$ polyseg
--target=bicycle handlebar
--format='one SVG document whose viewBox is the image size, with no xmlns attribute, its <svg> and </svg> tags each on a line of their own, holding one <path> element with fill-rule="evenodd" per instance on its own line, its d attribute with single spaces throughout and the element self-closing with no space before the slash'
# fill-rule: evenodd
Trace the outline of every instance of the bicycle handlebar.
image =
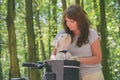
<svg viewBox="0 0 120 80">
<path fill-rule="evenodd" d="M 45 65 L 41 62 L 36 63 L 24 62 L 22 65 L 22 66 L 27 67 L 35 68 L 40 69 L 42 69 L 44 66 Z"/>
</svg>

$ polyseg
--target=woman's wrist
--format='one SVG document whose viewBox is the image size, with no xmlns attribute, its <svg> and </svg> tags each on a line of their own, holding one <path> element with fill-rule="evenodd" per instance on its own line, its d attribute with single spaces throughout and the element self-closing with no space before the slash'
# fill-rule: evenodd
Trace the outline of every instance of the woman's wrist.
<svg viewBox="0 0 120 80">
<path fill-rule="evenodd" d="M 50 60 L 56 60 L 56 55 L 53 54 L 50 56 Z"/>
</svg>

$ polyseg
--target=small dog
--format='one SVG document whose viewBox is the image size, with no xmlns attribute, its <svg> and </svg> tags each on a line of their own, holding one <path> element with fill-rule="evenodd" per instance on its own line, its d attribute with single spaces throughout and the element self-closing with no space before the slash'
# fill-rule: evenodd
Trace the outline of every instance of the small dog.
<svg viewBox="0 0 120 80">
<path fill-rule="evenodd" d="M 67 33 L 63 33 L 62 35 L 61 33 L 57 40 L 54 41 L 53 44 L 56 49 L 57 49 L 57 53 L 54 59 L 55 61 L 55 59 L 58 60 L 74 60 L 79 61 L 79 58 L 76 56 L 72 56 L 71 53 L 67 51 L 71 43 L 72 39 L 71 40 L 71 35 Z"/>
</svg>

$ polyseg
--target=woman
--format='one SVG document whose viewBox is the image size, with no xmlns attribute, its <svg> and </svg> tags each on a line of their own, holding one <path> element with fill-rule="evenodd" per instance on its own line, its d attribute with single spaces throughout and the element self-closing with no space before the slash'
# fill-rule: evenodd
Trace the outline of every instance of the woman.
<svg viewBox="0 0 120 80">
<path fill-rule="evenodd" d="M 90 23 L 86 15 L 86 12 L 78 5 L 70 5 L 72 6 L 68 7 L 64 13 L 63 18 L 64 30 L 61 30 L 57 35 L 55 38 L 56 39 L 60 34 L 65 33 L 65 32 L 70 34 L 72 38 L 72 40 L 71 45 L 70 45 L 68 50 L 73 56 L 77 56 L 78 57 L 81 64 L 80 67 L 80 75 L 82 78 L 82 80 L 104 80 L 104 77 L 103 76 L 101 63 L 102 59 L 102 55 L 100 45 L 100 41 L 99 36 L 98 36 L 96 31 L 92 28 L 90 27 Z M 51 57 L 53 57 L 50 59 L 53 59 L 56 54 L 56 50 L 54 47 Z"/>
</svg>

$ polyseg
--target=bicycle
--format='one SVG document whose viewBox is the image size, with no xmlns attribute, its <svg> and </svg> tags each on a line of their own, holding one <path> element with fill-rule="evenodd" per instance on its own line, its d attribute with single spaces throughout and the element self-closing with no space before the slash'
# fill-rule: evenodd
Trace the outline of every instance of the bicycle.
<svg viewBox="0 0 120 80">
<path fill-rule="evenodd" d="M 56 80 L 56 76 L 54 72 L 53 74 L 51 67 L 47 62 L 43 62 L 31 63 L 25 62 L 25 64 L 24 62 L 22 66 L 27 67 L 29 67 L 37 69 L 41 69 L 45 68 L 45 74 L 43 75 L 43 79 L 41 80 Z"/>
<path fill-rule="evenodd" d="M 66 60 L 53 60 L 51 61 L 38 62 L 36 63 L 25 62 L 21 65 L 24 67 L 30 67 L 36 69 L 41 69 L 45 68 L 45 72 L 43 76 L 42 80 L 81 80 L 79 77 L 79 69 L 80 63 L 78 61 Z M 26 80 L 24 79 L 14 79 L 17 80 Z"/>
<path fill-rule="evenodd" d="M 29 62 L 25 62 L 21 65 L 24 67 L 28 67 L 36 69 L 41 69 L 45 68 L 46 70 L 45 69 L 45 74 L 43 75 L 43 79 L 41 80 L 56 80 L 56 76 L 55 73 L 52 72 L 50 64 L 49 66 L 48 63 L 44 62 L 31 63 Z M 12 80 L 27 80 L 24 78 L 12 78 Z"/>
</svg>

